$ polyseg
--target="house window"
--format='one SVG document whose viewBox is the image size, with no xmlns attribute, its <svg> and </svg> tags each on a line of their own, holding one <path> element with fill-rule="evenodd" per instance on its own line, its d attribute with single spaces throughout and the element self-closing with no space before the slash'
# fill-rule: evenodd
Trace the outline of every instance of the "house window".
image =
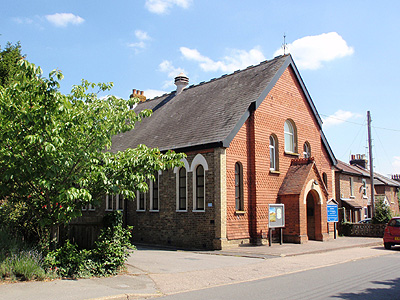
<svg viewBox="0 0 400 300">
<path fill-rule="evenodd" d="M 270 141 L 269 150 L 270 148 L 270 170 L 273 171 L 277 171 L 279 170 L 278 161 L 278 145 L 276 136 L 272 135 L 271 135 L 269 139 Z"/>
<path fill-rule="evenodd" d="M 123 208 L 123 196 L 121 195 L 115 195 L 116 207 L 117 210 L 121 210 L 122 212 Z"/>
<path fill-rule="evenodd" d="M 204 179 L 205 179 L 204 173 L 204 169 L 202 165 L 198 165 L 196 169 L 195 176 L 195 210 L 200 211 L 204 211 L 205 209 L 205 183 Z"/>
<path fill-rule="evenodd" d="M 146 195 L 146 193 L 141 192 L 137 191 L 137 211 L 145 211 Z"/>
<path fill-rule="evenodd" d="M 327 174 L 325 172 L 322 174 L 324 185 L 325 183 L 325 187 L 328 188 L 328 181 Z"/>
<path fill-rule="evenodd" d="M 309 143 L 307 142 L 305 142 L 303 146 L 303 152 L 304 158 L 310 158 L 311 156 L 311 148 Z"/>
<path fill-rule="evenodd" d="M 235 165 L 235 205 L 236 211 L 244 211 L 243 194 L 243 174 L 242 167 L 241 163 L 237 162 Z"/>
<path fill-rule="evenodd" d="M 181 211 L 186 211 L 187 209 L 187 177 L 186 168 L 182 166 L 179 170 L 178 175 L 178 210 Z"/>
<path fill-rule="evenodd" d="M 94 211 L 95 209 L 94 205 L 91 203 L 89 203 L 88 206 L 88 210 L 90 211 Z"/>
<path fill-rule="evenodd" d="M 296 153 L 296 132 L 294 124 L 291 120 L 286 120 L 285 124 L 284 125 L 284 132 L 285 148 L 285 152 L 290 153 Z"/>
<path fill-rule="evenodd" d="M 364 179 L 362 179 L 362 192 L 364 197 L 367 197 L 367 189 L 366 180 Z"/>
<path fill-rule="evenodd" d="M 106 211 L 112 211 L 113 209 L 113 195 L 106 195 Z"/>
<path fill-rule="evenodd" d="M 151 193 L 150 210 L 153 211 L 159 211 L 159 177 L 158 173 L 154 175 L 155 180 L 151 182 Z"/>
<path fill-rule="evenodd" d="M 353 177 L 350 177 L 350 196 L 353 197 L 354 197 L 354 186 Z"/>
</svg>

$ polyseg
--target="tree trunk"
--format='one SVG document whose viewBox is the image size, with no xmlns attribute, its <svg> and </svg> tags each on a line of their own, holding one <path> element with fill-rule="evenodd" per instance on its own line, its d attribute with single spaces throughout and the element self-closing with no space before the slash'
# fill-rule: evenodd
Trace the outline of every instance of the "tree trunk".
<svg viewBox="0 0 400 300">
<path fill-rule="evenodd" d="M 53 250 L 57 248 L 58 240 L 58 233 L 59 225 L 55 224 L 54 224 L 50 226 L 50 245 L 49 245 L 51 250 Z"/>
</svg>

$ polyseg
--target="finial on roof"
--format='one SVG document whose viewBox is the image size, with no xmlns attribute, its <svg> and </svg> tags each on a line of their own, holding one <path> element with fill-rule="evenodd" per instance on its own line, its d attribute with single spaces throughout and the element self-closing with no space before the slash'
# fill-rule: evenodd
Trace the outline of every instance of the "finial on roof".
<svg viewBox="0 0 400 300">
<path fill-rule="evenodd" d="M 286 53 L 286 49 L 288 48 L 287 46 L 286 39 L 286 35 L 284 32 L 283 38 L 283 42 L 282 46 L 283 50 L 284 54 L 283 52 L 284 56 Z"/>
</svg>

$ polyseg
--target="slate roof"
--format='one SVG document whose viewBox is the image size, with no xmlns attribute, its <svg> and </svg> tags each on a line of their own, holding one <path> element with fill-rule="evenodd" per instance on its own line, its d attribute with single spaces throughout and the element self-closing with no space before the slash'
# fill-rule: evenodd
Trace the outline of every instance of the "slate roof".
<svg viewBox="0 0 400 300">
<path fill-rule="evenodd" d="M 284 55 L 245 69 L 210 81 L 186 88 L 178 96 L 174 92 L 139 103 L 134 111 L 140 111 L 144 109 L 153 109 L 153 115 L 136 124 L 133 130 L 113 137 L 111 152 L 123 151 L 128 148 L 134 148 L 141 143 L 151 147 L 158 147 L 162 152 L 171 149 L 177 151 L 185 151 L 198 148 L 227 147 L 250 115 L 251 111 L 257 108 L 265 98 L 288 66 L 292 67 L 305 94 L 308 102 L 319 127 L 322 140 L 334 165 L 336 160 L 330 147 L 322 131 L 322 122 L 293 61 L 291 55 Z"/>
<path fill-rule="evenodd" d="M 351 175 L 361 176 L 365 177 L 370 178 L 370 173 L 368 169 L 365 169 L 357 165 L 351 165 L 338 160 L 336 166 L 335 166 L 338 170 L 340 172 L 345 173 Z M 390 186 L 399 187 L 400 189 L 400 182 L 384 176 L 378 173 L 374 172 L 374 185 L 386 185 Z"/>
</svg>

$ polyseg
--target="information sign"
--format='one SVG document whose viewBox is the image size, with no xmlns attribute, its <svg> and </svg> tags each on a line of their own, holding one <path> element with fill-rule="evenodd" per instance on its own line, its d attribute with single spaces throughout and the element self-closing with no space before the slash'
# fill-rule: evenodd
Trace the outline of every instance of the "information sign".
<svg viewBox="0 0 400 300">
<path fill-rule="evenodd" d="M 284 204 L 270 204 L 269 207 L 269 228 L 281 228 L 285 226 L 285 219 L 284 208 Z"/>
<path fill-rule="evenodd" d="M 334 204 L 328 204 L 327 207 L 327 221 L 330 222 L 338 222 L 338 206 Z"/>
</svg>

